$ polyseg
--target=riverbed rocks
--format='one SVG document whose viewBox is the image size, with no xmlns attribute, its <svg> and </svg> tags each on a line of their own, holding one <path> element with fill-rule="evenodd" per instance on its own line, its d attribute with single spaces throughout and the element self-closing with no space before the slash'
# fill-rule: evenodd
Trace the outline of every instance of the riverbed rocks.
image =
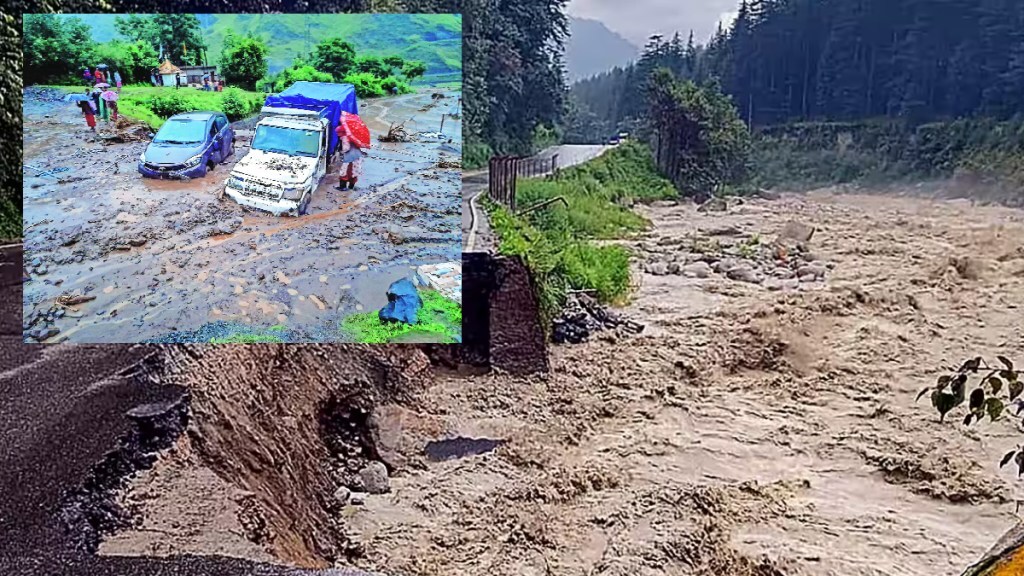
<svg viewBox="0 0 1024 576">
<path fill-rule="evenodd" d="M 638 246 L 645 273 L 655 276 L 680 276 L 693 279 L 706 279 L 718 276 L 735 282 L 762 286 L 772 291 L 799 289 L 801 284 L 812 284 L 824 282 L 834 265 L 821 259 L 808 246 L 816 228 L 793 220 L 785 225 L 773 242 L 765 242 L 760 235 L 744 232 L 740 226 L 732 225 L 697 231 L 686 236 L 669 236 L 649 239 Z"/>
</svg>

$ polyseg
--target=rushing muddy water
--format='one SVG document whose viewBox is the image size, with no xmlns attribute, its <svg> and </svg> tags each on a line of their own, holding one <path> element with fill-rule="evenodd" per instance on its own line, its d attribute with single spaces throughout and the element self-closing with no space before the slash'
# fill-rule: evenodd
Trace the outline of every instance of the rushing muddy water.
<svg viewBox="0 0 1024 576">
<path fill-rule="evenodd" d="M 461 125 L 446 117 L 444 131 L 452 142 L 377 143 L 376 138 L 392 123 L 406 121 L 410 132 L 436 132 L 458 96 L 454 91 L 437 100 L 429 89 L 422 93 L 362 101 L 360 110 L 375 140 L 356 190 L 337 191 L 337 163 L 315 192 L 308 216 L 279 218 L 244 208 L 219 194 L 234 163 L 247 152 L 251 132 L 238 123 L 236 153 L 203 178 L 183 182 L 142 179 L 135 165 L 147 142 L 105 143 L 102 122 L 99 137 L 89 132 L 79 112 L 71 103 L 26 97 L 24 111 L 24 163 L 41 170 L 68 169 L 48 176 L 27 168 L 24 182 L 26 270 L 24 308 L 26 333 L 48 341 L 96 342 L 205 341 L 236 329 L 278 327 L 290 340 L 344 341 L 337 322 L 350 313 L 378 309 L 387 302 L 385 291 L 389 283 L 412 274 L 418 265 L 456 261 L 460 253 L 460 168 L 438 168 L 439 161 L 460 161 Z M 83 296 L 90 300 L 71 306 L 54 305 L 62 295 Z"/>
</svg>

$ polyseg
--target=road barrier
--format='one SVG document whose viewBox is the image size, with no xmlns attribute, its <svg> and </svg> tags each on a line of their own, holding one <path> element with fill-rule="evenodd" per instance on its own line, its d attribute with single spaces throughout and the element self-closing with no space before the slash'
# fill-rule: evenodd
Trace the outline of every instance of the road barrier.
<svg viewBox="0 0 1024 576">
<path fill-rule="evenodd" d="M 527 178 L 554 175 L 558 170 L 558 155 L 556 154 L 549 158 L 509 156 L 495 156 L 489 159 L 489 176 L 488 193 L 491 200 L 503 205 L 514 213 L 516 209 L 516 188 L 518 178 Z"/>
</svg>

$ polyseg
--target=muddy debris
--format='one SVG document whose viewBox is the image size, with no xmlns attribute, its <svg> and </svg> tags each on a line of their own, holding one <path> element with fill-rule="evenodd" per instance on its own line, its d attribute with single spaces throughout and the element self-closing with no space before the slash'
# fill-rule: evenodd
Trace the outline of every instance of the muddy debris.
<svg viewBox="0 0 1024 576">
<path fill-rule="evenodd" d="M 565 305 L 557 318 L 552 321 L 552 340 L 558 344 L 578 344 L 586 341 L 594 334 L 605 331 L 611 331 L 615 337 L 640 334 L 645 328 L 642 324 L 626 318 L 602 305 L 594 298 L 582 292 L 569 294 Z"/>
<path fill-rule="evenodd" d="M 473 456 L 488 453 L 505 444 L 506 440 L 501 439 L 460 437 L 452 438 L 428 442 L 424 448 L 424 453 L 429 460 L 437 462 Z"/>
<path fill-rule="evenodd" d="M 406 130 L 405 127 L 404 122 L 395 125 L 395 124 L 390 125 L 388 131 L 384 134 L 378 135 L 378 140 L 381 142 L 391 143 L 404 142 L 411 142 L 413 139 Z"/>
<path fill-rule="evenodd" d="M 67 307 L 76 306 L 96 299 L 96 296 L 77 293 L 63 293 L 56 299 L 56 303 L 61 306 Z"/>
</svg>

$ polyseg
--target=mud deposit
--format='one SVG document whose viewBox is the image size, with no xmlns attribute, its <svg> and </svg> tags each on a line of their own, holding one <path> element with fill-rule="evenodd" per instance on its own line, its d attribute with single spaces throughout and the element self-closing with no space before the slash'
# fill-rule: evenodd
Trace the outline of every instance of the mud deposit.
<svg viewBox="0 0 1024 576">
<path fill-rule="evenodd" d="M 143 179 L 135 167 L 146 142 L 109 143 L 102 121 L 97 136 L 88 131 L 77 107 L 27 91 L 24 106 L 24 163 L 44 170 L 67 169 L 43 177 L 26 169 L 24 198 L 26 280 L 23 307 L 26 339 L 53 342 L 204 342 L 227 335 L 275 328 L 275 335 L 286 341 L 345 341 L 337 323 L 349 313 L 378 309 L 387 303 L 385 288 L 396 279 L 410 276 L 418 265 L 456 261 L 460 252 L 460 168 L 461 126 L 447 118 L 444 129 L 454 140 L 451 144 L 434 141 L 378 143 L 375 135 L 386 132 L 390 123 L 415 118 L 407 126 L 436 131 L 448 106 L 432 105 L 431 92 L 361 101 L 361 112 L 375 139 L 356 190 L 338 191 L 337 163 L 315 192 L 308 216 L 279 218 L 244 208 L 227 198 L 217 198 L 234 163 L 247 152 L 252 130 L 237 122 L 236 152 L 205 177 L 185 182 Z"/>
<path fill-rule="evenodd" d="M 353 363 L 350 350 L 309 377 L 305 360 L 283 354 L 228 360 L 222 366 L 272 366 L 220 384 L 201 363 L 185 362 L 171 381 L 196 383 L 194 451 L 166 452 L 154 471 L 137 478 L 125 498 L 139 503 L 140 529 L 117 534 L 100 548 L 107 553 L 140 553 L 160 534 L 161 553 L 217 551 L 209 536 L 229 519 L 237 553 L 285 561 L 352 564 L 386 574 L 809 576 L 956 575 L 982 555 L 1016 521 L 1013 500 L 1021 496 L 1013 472 L 996 465 L 1020 437 L 1008 422 L 963 430 L 952 421 L 940 424 L 928 405 L 913 403 L 917 390 L 935 381 L 940 366 L 977 354 L 1024 357 L 1024 211 L 909 198 L 818 193 L 772 201 L 753 200 L 717 213 L 698 213 L 691 205 L 640 208 L 656 225 L 648 236 L 633 242 L 641 286 L 627 313 L 648 327 L 641 336 L 601 334 L 580 345 L 554 346 L 549 377 L 518 378 L 500 374 L 469 376 L 423 367 L 413 356 L 396 373 L 395 360 Z M 737 238 L 774 236 L 792 218 L 818 227 L 807 249 L 833 265 L 825 278 L 780 291 L 716 273 L 705 278 L 642 273 L 641 265 L 674 245 L 681 256 L 728 228 Z M 346 449 L 358 459 L 382 460 L 390 476 L 386 492 L 338 495 L 340 479 L 329 472 Z M 425 457 L 423 448 L 432 440 L 457 437 L 505 439 L 495 451 L 441 462 Z M 325 412 L 294 408 L 317 398 L 332 410 L 344 447 L 331 450 L 312 427 Z M 229 511 L 175 526 L 164 512 L 187 504 L 196 510 Z M 239 537 L 258 511 L 279 536 Z M 249 512 L 230 513 L 238 489 L 257 494 Z M 216 472 L 217 491 L 193 488 L 209 469 Z M 313 543 L 317 539 L 338 544 L 330 561 Z M 339 375 L 363 369 L 368 381 Z M 368 389 L 393 391 L 367 398 Z M 260 441 L 239 443 L 253 433 Z"/>
</svg>

